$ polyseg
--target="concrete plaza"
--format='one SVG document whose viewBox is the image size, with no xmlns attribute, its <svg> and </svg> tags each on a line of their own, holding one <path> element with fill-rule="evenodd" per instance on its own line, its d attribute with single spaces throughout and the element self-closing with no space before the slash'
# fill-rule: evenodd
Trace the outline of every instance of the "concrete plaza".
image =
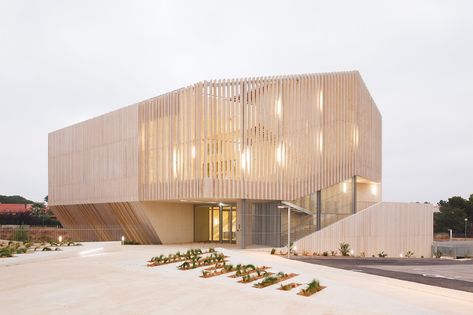
<svg viewBox="0 0 473 315">
<path fill-rule="evenodd" d="M 150 245 L 146 246 L 122 246 L 116 242 L 86 243 L 82 246 L 67 248 L 60 252 L 47 252 L 19 255 L 14 258 L 0 259 L 0 300 L 3 314 L 246 314 L 413 314 L 470 314 L 473 307 L 473 293 L 443 288 L 290 260 L 261 251 L 236 249 L 230 246 L 220 250 L 229 256 L 230 263 L 254 264 L 271 266 L 274 272 L 298 273 L 297 277 L 283 282 L 307 283 L 315 277 L 327 288 L 308 298 L 297 295 L 299 288 L 288 291 L 277 290 L 278 284 L 262 289 L 253 288 L 250 284 L 240 284 L 224 275 L 207 279 L 200 278 L 201 268 L 188 271 L 178 271 L 175 264 L 147 268 L 146 261 L 152 256 L 186 250 L 190 247 L 200 247 L 196 244 L 167 246 Z"/>
</svg>

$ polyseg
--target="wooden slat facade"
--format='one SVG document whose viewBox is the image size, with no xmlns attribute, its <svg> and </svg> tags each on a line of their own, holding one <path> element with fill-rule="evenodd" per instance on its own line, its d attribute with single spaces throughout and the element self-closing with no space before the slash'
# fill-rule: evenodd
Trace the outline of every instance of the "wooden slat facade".
<svg viewBox="0 0 473 315">
<path fill-rule="evenodd" d="M 139 209 L 139 203 L 146 201 L 164 201 L 195 200 L 204 202 L 210 200 L 295 200 L 358 175 L 375 182 L 381 182 L 381 116 L 357 71 L 348 72 L 205 81 L 141 102 L 54 132 L 49 134 L 49 202 L 61 221 L 66 225 L 83 224 L 96 225 L 128 222 L 149 226 L 148 218 Z M 135 237 L 147 242 L 160 238 L 145 227 L 143 234 Z M 121 219 L 111 219 L 115 214 Z"/>
<path fill-rule="evenodd" d="M 363 254 L 367 257 L 376 256 L 383 251 L 391 257 L 398 257 L 412 251 L 417 256 L 431 257 L 431 248 L 433 240 L 433 220 L 434 206 L 430 204 L 409 203 L 381 202 L 367 208 L 360 212 L 345 218 L 321 230 L 302 238 L 294 243 L 300 253 L 305 251 L 311 254 L 315 252 L 321 254 L 325 251 L 338 251 L 341 242 L 348 243 L 354 254 L 358 256 Z"/>
</svg>

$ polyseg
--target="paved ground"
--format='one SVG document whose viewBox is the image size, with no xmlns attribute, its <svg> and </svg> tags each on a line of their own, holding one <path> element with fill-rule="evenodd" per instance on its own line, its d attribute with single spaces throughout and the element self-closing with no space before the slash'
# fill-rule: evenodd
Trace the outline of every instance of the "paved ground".
<svg viewBox="0 0 473 315">
<path fill-rule="evenodd" d="M 382 258 L 355 258 L 333 257 L 295 257 L 294 259 L 310 263 L 338 268 L 382 276 L 431 285 L 470 292 L 473 292 L 473 260 L 432 259 Z"/>
<path fill-rule="evenodd" d="M 473 294 L 465 292 L 334 268 L 287 259 L 264 252 L 228 248 L 222 250 L 230 259 L 231 263 L 248 263 L 271 266 L 274 271 L 294 272 L 300 275 L 291 281 L 306 283 L 317 277 L 327 288 L 309 298 L 298 296 L 296 289 L 288 292 L 277 290 L 274 285 L 263 289 L 256 289 L 247 284 L 239 284 L 233 279 L 223 276 L 207 279 L 200 278 L 200 269 L 188 271 L 178 271 L 175 264 L 151 268 L 146 267 L 146 260 L 155 255 L 170 253 L 196 245 L 170 246 L 121 246 L 117 243 L 88 243 L 81 247 L 67 248 L 61 252 L 49 252 L 29 254 L 7 259 L 0 259 L 0 313 L 5 314 L 242 314 L 418 314 L 470 314 L 473 309 Z"/>
</svg>

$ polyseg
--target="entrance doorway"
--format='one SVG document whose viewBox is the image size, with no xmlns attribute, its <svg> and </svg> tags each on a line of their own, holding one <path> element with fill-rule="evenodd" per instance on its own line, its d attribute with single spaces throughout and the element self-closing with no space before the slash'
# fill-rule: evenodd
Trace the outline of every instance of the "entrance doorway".
<svg viewBox="0 0 473 315">
<path fill-rule="evenodd" d="M 236 243 L 236 233 L 237 209 L 235 204 L 221 204 L 219 205 L 196 205 L 194 208 L 194 240 L 197 242 L 217 242 Z"/>
</svg>

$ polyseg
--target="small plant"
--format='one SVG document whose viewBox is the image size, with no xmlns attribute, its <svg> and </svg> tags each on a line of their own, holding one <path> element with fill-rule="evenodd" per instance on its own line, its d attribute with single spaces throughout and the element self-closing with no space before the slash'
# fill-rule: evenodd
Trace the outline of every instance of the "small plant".
<svg viewBox="0 0 473 315">
<path fill-rule="evenodd" d="M 409 250 L 409 251 L 406 252 L 405 256 L 406 258 L 410 258 L 414 256 L 414 252 L 413 252 Z"/>
<path fill-rule="evenodd" d="M 434 254 L 435 258 L 439 259 L 440 258 L 442 257 L 442 252 L 438 249 L 437 249 Z"/>
<path fill-rule="evenodd" d="M 23 254 L 27 252 L 27 248 L 23 247 L 22 248 L 18 248 L 16 251 L 17 254 Z"/>
<path fill-rule="evenodd" d="M 187 262 L 185 262 L 178 266 L 178 269 L 182 270 L 186 270 L 190 268 L 190 263 L 186 261 Z"/>
<path fill-rule="evenodd" d="M 215 249 L 211 247 L 208 249 L 209 254 L 210 253 L 214 253 L 215 251 Z"/>
<path fill-rule="evenodd" d="M 336 253 L 338 252 L 331 250 L 331 256 L 336 256 Z"/>
<path fill-rule="evenodd" d="M 366 253 L 364 251 L 360 253 L 361 258 L 362 257 L 366 257 Z"/>
<path fill-rule="evenodd" d="M 306 288 L 300 290 L 299 294 L 306 297 L 318 292 L 323 289 L 318 280 L 314 279 L 309 283 L 308 283 Z"/>
<path fill-rule="evenodd" d="M 350 249 L 350 245 L 347 243 L 343 242 L 339 244 L 339 250 L 342 256 L 349 256 Z"/>
<path fill-rule="evenodd" d="M 324 251 L 323 254 L 323 256 L 328 256 L 329 252 L 328 254 L 328 251 Z"/>
<path fill-rule="evenodd" d="M 23 225 L 19 225 L 21 226 L 13 232 L 13 239 L 17 240 L 18 241 L 28 241 L 29 238 L 28 231 Z"/>
<path fill-rule="evenodd" d="M 383 258 L 384 258 L 389 254 L 387 254 L 383 251 L 382 251 L 378 253 L 378 257 Z"/>
<path fill-rule="evenodd" d="M 274 255 L 276 253 L 276 249 L 274 248 L 272 248 L 271 253 L 271 255 Z"/>
<path fill-rule="evenodd" d="M 280 288 L 279 289 L 284 291 L 288 291 L 300 285 L 301 284 L 295 283 L 290 283 L 288 284 L 281 284 Z"/>
<path fill-rule="evenodd" d="M 202 270 L 202 277 L 206 278 L 208 276 L 209 272 L 205 270 Z"/>
<path fill-rule="evenodd" d="M 51 251 L 53 250 L 49 247 L 45 247 L 41 250 L 44 251 Z"/>
<path fill-rule="evenodd" d="M 8 247 L 4 247 L 6 248 L 1 248 L 0 251 L 0 257 L 13 257 L 14 252 L 12 248 Z"/>
</svg>

